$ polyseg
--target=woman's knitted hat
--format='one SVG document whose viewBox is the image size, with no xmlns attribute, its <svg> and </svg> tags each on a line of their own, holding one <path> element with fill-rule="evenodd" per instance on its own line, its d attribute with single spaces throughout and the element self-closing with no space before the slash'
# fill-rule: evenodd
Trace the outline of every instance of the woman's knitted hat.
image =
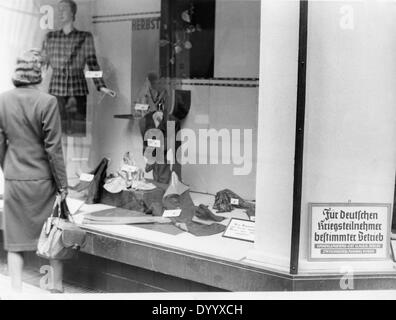
<svg viewBox="0 0 396 320">
<path fill-rule="evenodd" d="M 33 49 L 26 52 L 20 56 L 17 60 L 16 68 L 14 74 L 12 78 L 13 84 L 17 87 L 40 84 L 42 81 L 42 71 L 43 59 L 39 50 Z"/>
</svg>

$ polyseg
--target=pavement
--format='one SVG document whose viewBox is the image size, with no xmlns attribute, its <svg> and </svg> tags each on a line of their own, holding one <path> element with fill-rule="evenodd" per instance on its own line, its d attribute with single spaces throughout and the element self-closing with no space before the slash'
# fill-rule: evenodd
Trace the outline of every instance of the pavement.
<svg viewBox="0 0 396 320">
<path fill-rule="evenodd" d="M 10 283 L 10 279 L 7 275 L 7 268 L 5 262 L 0 260 L 0 300 L 4 300 L 35 299 L 51 299 L 52 294 L 48 291 L 40 288 L 40 282 L 43 276 L 39 271 L 32 269 L 24 270 L 23 281 L 23 289 L 22 293 L 14 293 L 11 288 Z M 65 295 L 86 294 L 95 294 L 100 292 L 92 290 L 69 283 L 64 283 Z"/>
</svg>

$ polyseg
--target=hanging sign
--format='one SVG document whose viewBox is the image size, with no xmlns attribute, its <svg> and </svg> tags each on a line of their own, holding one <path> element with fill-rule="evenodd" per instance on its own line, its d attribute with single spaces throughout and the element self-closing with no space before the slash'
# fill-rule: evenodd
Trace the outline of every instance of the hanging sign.
<svg viewBox="0 0 396 320">
<path fill-rule="evenodd" d="M 310 230 L 309 256 L 310 260 L 385 260 L 389 258 L 391 218 L 391 205 L 387 204 L 310 204 L 309 214 Z"/>
</svg>

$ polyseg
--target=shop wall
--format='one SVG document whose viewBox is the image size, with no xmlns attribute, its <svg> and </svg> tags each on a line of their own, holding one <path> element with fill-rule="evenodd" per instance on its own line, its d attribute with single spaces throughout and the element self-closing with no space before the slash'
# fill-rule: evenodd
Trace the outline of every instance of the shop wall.
<svg viewBox="0 0 396 320">
<path fill-rule="evenodd" d="M 215 77 L 225 77 L 258 78 L 259 74 L 260 34 L 260 0 L 216 0 L 216 6 L 215 61 Z"/>
<path fill-rule="evenodd" d="M 99 162 L 103 157 L 111 158 L 109 172 L 114 172 L 118 170 L 124 153 L 128 151 L 132 152 L 138 165 L 144 168 L 144 160 L 142 156 L 142 140 L 137 121 L 114 119 L 114 115 L 125 114 L 130 114 L 142 85 L 147 71 L 156 70 L 154 66 L 148 70 L 144 70 L 146 64 L 146 55 L 153 55 L 144 51 L 138 45 L 149 31 L 150 40 L 153 32 L 159 32 L 159 30 L 141 31 L 137 34 L 132 34 L 132 21 L 113 22 L 99 22 L 92 25 L 96 39 L 97 49 L 101 64 L 104 73 L 107 86 L 118 92 L 115 99 L 107 97 L 101 100 L 100 95 L 96 95 L 93 116 L 91 159 L 91 167 Z M 153 12 L 158 16 L 160 11 L 160 0 L 141 1 L 137 0 L 132 1 L 122 0 L 115 1 L 97 0 L 95 4 L 95 13 L 88 18 L 94 16 L 129 14 Z M 98 20 L 116 20 L 122 18 L 118 17 Z M 147 15 L 133 17 L 138 18 Z"/>
<path fill-rule="evenodd" d="M 297 75 L 298 65 L 299 26 L 299 1 L 290 1 L 269 0 L 262 1 L 261 12 L 261 45 L 260 86 L 258 126 L 258 136 L 257 189 L 260 195 L 257 200 L 256 209 L 258 213 L 256 220 L 256 233 L 255 250 L 249 253 L 248 257 L 256 262 L 260 262 L 265 267 L 290 272 L 291 232 L 292 220 L 294 163 L 295 147 Z"/>
<path fill-rule="evenodd" d="M 394 35 L 396 28 L 396 7 L 394 3 L 375 1 L 347 2 L 318 2 L 310 1 L 309 20 L 306 137 L 304 170 L 301 235 L 301 247 L 302 270 L 310 267 L 305 263 L 308 253 L 308 204 L 312 202 L 329 203 L 350 201 L 360 203 L 392 203 L 395 179 L 396 153 L 395 143 L 396 97 L 396 39 Z"/>
<path fill-rule="evenodd" d="M 116 99 L 106 98 L 94 108 L 93 149 L 92 164 L 98 161 L 104 156 L 110 157 L 112 161 L 110 171 L 117 169 L 125 151 L 132 151 L 139 165 L 143 166 L 144 162 L 141 155 L 142 141 L 137 122 L 113 119 L 113 115 L 129 113 L 140 89 L 139 80 L 143 78 L 140 62 L 145 60 L 144 51 L 134 47 L 135 43 L 130 20 L 125 22 L 95 23 L 93 27 L 102 66 L 105 72 L 108 85 L 117 91 L 119 95 Z M 249 199 L 255 199 L 255 177 L 257 116 L 258 108 L 258 88 L 231 88 L 209 86 L 209 80 L 205 86 L 183 86 L 183 89 L 192 91 L 192 102 L 191 113 L 183 124 L 184 128 L 243 129 L 253 129 L 253 159 L 248 159 L 253 163 L 252 172 L 246 176 L 233 176 L 234 165 L 214 165 L 210 166 L 188 165 L 183 168 L 183 178 L 195 191 L 214 193 L 224 188 L 230 188 Z M 219 0 L 216 17 L 218 21 L 216 39 L 218 39 L 216 50 L 216 77 L 257 77 L 260 14 L 258 1 L 248 1 L 249 5 L 245 9 L 245 1 Z M 160 0 L 142 1 L 114 1 L 97 0 L 95 15 L 153 12 L 160 12 Z M 240 19 L 233 22 L 225 17 L 230 11 L 241 13 Z M 245 32 L 235 32 L 243 27 Z M 243 44 L 236 48 L 235 43 Z M 221 8 L 231 6 L 225 11 Z M 247 55 L 246 51 L 255 52 Z"/>
<path fill-rule="evenodd" d="M 258 105 L 258 88 L 230 87 L 222 87 L 210 86 L 210 81 L 208 86 L 186 86 L 185 90 L 191 90 L 193 103 L 190 115 L 184 124 L 185 128 L 190 128 L 198 132 L 198 129 L 214 129 L 218 130 L 225 129 L 240 129 L 242 134 L 244 129 L 251 129 L 253 134 L 252 139 L 252 154 L 246 160 L 252 164 L 251 174 L 243 175 L 234 175 L 234 169 L 241 166 L 235 164 L 227 165 L 185 165 L 183 173 L 184 179 L 194 190 L 213 194 L 225 188 L 232 189 L 243 197 L 253 200 L 256 196 L 257 129 Z M 215 78 L 258 78 L 259 69 L 260 19 L 260 1 L 251 1 L 217 0 L 216 6 L 215 55 Z M 235 142 L 243 151 L 246 146 L 242 135 L 240 141 Z"/>
</svg>

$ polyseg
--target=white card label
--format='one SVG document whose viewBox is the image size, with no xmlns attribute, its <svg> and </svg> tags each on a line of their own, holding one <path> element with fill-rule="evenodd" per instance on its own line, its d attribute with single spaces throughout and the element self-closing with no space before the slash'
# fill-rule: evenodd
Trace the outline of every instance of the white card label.
<svg viewBox="0 0 396 320">
<path fill-rule="evenodd" d="M 176 209 L 178 210 L 165 210 L 163 216 L 165 218 L 179 217 L 180 216 L 182 211 L 181 209 Z"/>
<path fill-rule="evenodd" d="M 147 104 L 136 104 L 135 106 L 135 110 L 140 111 L 148 111 L 149 107 L 149 105 Z"/>
<path fill-rule="evenodd" d="M 237 205 L 238 207 L 239 203 L 239 199 L 231 199 L 231 205 Z"/>
<path fill-rule="evenodd" d="M 82 175 L 81 173 L 80 180 L 80 181 L 85 182 L 92 182 L 94 178 L 94 175 L 91 174 L 87 174 L 83 173 Z"/>
<path fill-rule="evenodd" d="M 161 141 L 159 140 L 148 139 L 148 146 L 151 147 L 156 148 L 160 148 L 161 146 Z"/>
<path fill-rule="evenodd" d="M 223 235 L 223 237 L 239 240 L 250 242 L 254 242 L 255 238 L 255 222 L 250 221 L 246 220 L 232 219 Z"/>
<path fill-rule="evenodd" d="M 85 77 L 89 79 L 96 78 L 102 78 L 103 76 L 103 71 L 85 71 Z"/>
</svg>

